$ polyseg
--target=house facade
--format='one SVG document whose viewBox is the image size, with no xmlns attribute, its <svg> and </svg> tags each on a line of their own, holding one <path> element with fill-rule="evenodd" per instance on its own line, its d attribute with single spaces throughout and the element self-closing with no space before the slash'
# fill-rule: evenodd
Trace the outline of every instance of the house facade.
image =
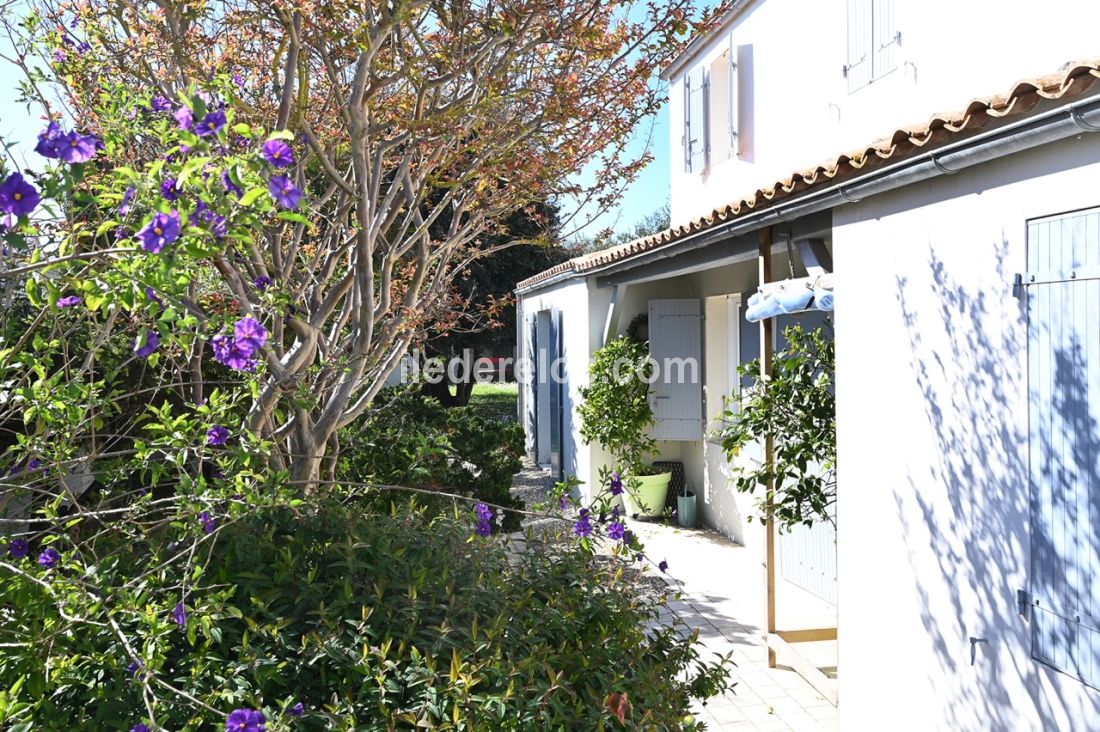
<svg viewBox="0 0 1100 732">
<path fill-rule="evenodd" d="M 838 625 L 840 728 L 947 730 L 1100 730 L 1100 581 L 1100 199 L 1100 69 L 1095 32 L 1100 4 L 1062 0 L 1043 5 L 1042 18 L 1001 3 L 894 0 L 759 0 L 737 3 L 709 35 L 695 40 L 669 68 L 672 228 L 659 234 L 572 260 L 519 284 L 518 351 L 536 364 L 520 403 L 530 456 L 592 486 L 608 455 L 580 441 L 578 406 L 591 353 L 645 314 L 654 359 L 694 359 L 698 370 L 652 386 L 661 459 L 681 461 L 704 523 L 768 556 L 751 497 L 734 493 L 728 478 L 760 452 L 728 461 L 712 436 L 739 383 L 736 366 L 758 356 L 766 328 L 777 341 L 790 321 L 832 327 L 837 341 L 838 529 L 797 532 L 778 541 L 782 578 Z M 823 241 L 838 296 L 831 319 L 813 311 L 750 324 L 744 318 L 747 301 L 762 283 L 805 275 L 809 241 Z"/>
</svg>

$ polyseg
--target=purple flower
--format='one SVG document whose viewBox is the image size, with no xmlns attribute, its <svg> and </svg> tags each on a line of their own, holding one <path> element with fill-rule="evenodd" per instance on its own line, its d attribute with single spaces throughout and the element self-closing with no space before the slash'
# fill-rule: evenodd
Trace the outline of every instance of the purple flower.
<svg viewBox="0 0 1100 732">
<path fill-rule="evenodd" d="M 224 110 L 216 110 L 205 115 L 195 126 L 195 133 L 200 136 L 208 136 L 217 134 L 226 124 L 226 116 Z"/>
<path fill-rule="evenodd" d="M 25 181 L 21 173 L 13 171 L 0 185 L 0 211 L 11 214 L 18 217 L 30 214 L 39 203 L 40 199 L 38 191 L 30 184 Z"/>
<path fill-rule="evenodd" d="M 480 521 L 491 521 L 493 516 L 493 512 L 486 504 L 478 502 L 480 503 L 475 504 L 474 511 Z"/>
<path fill-rule="evenodd" d="M 586 513 L 582 513 L 580 517 L 575 523 L 573 529 L 575 535 L 579 537 L 585 538 L 590 536 L 593 528 L 590 516 Z"/>
<path fill-rule="evenodd" d="M 10 541 L 8 548 L 9 553 L 13 559 L 23 559 L 29 554 L 29 547 L 28 543 L 25 539 L 17 538 Z"/>
<path fill-rule="evenodd" d="M 53 55 L 54 61 L 58 63 L 63 63 L 67 59 L 67 55 L 64 49 L 56 49 Z"/>
<path fill-rule="evenodd" d="M 568 505 L 568 500 L 566 496 L 562 495 L 559 500 L 559 505 L 560 509 L 564 511 Z"/>
<path fill-rule="evenodd" d="M 256 368 L 257 360 L 250 351 L 244 350 L 236 341 L 225 334 L 219 334 L 211 339 L 210 343 L 214 353 L 214 360 L 232 369 L 251 372 Z"/>
<path fill-rule="evenodd" d="M 206 534 L 211 534 L 215 529 L 216 523 L 212 516 L 206 511 L 202 511 L 200 514 L 199 519 L 203 529 Z"/>
<path fill-rule="evenodd" d="M 177 123 L 178 128 L 182 130 L 191 130 L 193 123 L 193 117 L 191 109 L 186 106 L 182 106 L 176 110 L 173 116 Z"/>
<path fill-rule="evenodd" d="M 243 191 L 240 187 L 233 183 L 231 178 L 227 170 L 222 170 L 220 177 L 221 181 L 224 188 L 227 193 L 232 193 L 238 199 L 243 195 Z"/>
<path fill-rule="evenodd" d="M 183 627 L 186 625 L 187 619 L 187 612 L 182 602 L 179 602 L 173 609 L 170 614 L 171 618 L 178 626 Z"/>
<path fill-rule="evenodd" d="M 280 175 L 271 177 L 269 182 L 268 189 L 271 196 L 282 206 L 289 209 L 293 209 L 297 207 L 303 193 L 296 187 L 287 176 Z"/>
<path fill-rule="evenodd" d="M 261 275 L 254 280 L 254 284 L 256 288 L 262 292 L 269 288 L 272 283 L 272 279 L 265 275 Z"/>
<path fill-rule="evenodd" d="M 169 100 L 163 96 L 157 95 L 152 98 L 150 105 L 150 109 L 154 112 L 168 112 L 171 108 L 171 104 Z"/>
<path fill-rule="evenodd" d="M 77 295 L 71 295 L 58 299 L 57 305 L 62 308 L 69 308 L 78 305 L 81 301 L 81 297 Z"/>
<path fill-rule="evenodd" d="M 224 426 L 218 425 L 214 425 L 207 431 L 207 444 L 211 446 L 219 446 L 225 444 L 229 436 L 229 432 Z"/>
<path fill-rule="evenodd" d="M 256 710 L 244 709 L 236 709 L 228 717 L 226 723 L 226 732 L 264 732 L 266 720 L 262 712 Z"/>
<path fill-rule="evenodd" d="M 37 561 L 39 565 L 47 569 L 54 569 L 60 561 L 61 557 L 60 553 L 52 547 L 49 547 L 40 554 Z"/>
<path fill-rule="evenodd" d="M 118 209 L 120 215 L 125 216 L 129 211 L 131 202 L 135 194 L 135 189 L 132 187 L 128 187 L 124 193 Z"/>
<path fill-rule="evenodd" d="M 135 338 L 133 348 L 134 354 L 139 357 L 146 358 L 152 354 L 157 348 L 159 341 L 159 337 L 156 331 L 149 331 L 146 335 L 143 345 L 139 346 Z"/>
<path fill-rule="evenodd" d="M 612 495 L 621 495 L 623 492 L 623 486 L 619 472 L 612 472 L 612 479 L 610 484 L 610 488 Z"/>
<path fill-rule="evenodd" d="M 239 89 L 243 89 L 244 85 L 244 81 L 238 72 L 234 72 L 231 77 L 233 82 Z"/>
<path fill-rule="evenodd" d="M 164 306 L 163 302 L 160 298 L 155 290 L 151 287 L 146 287 L 145 292 L 147 299 L 160 305 L 163 311 Z"/>
<path fill-rule="evenodd" d="M 130 732 L 150 732 L 149 727 L 143 723 L 138 723 L 131 728 Z"/>
<path fill-rule="evenodd" d="M 155 254 L 161 252 L 165 246 L 172 244 L 180 234 L 180 217 L 177 211 L 173 210 L 168 213 L 157 213 L 137 234 L 137 238 L 141 241 L 142 249 Z"/>
<path fill-rule="evenodd" d="M 294 705 L 288 710 L 288 715 L 296 717 L 300 717 L 304 715 L 304 706 L 302 702 L 299 702 Z"/>
<path fill-rule="evenodd" d="M 264 346 L 268 337 L 268 332 L 260 323 L 249 315 L 237 321 L 234 327 L 234 340 L 238 346 L 249 355 Z"/>
<path fill-rule="evenodd" d="M 277 168 L 285 168 L 294 164 L 294 156 L 293 149 L 284 140 L 278 139 L 272 139 L 265 142 L 262 148 L 262 154 L 269 164 Z"/>
<path fill-rule="evenodd" d="M 487 521 L 478 521 L 474 532 L 479 536 L 484 537 L 490 536 L 492 531 L 491 524 Z"/>
<path fill-rule="evenodd" d="M 179 197 L 181 191 L 177 184 L 177 180 L 173 178 L 166 178 L 161 184 L 160 189 L 162 196 L 169 201 L 176 201 Z"/>
<path fill-rule="evenodd" d="M 45 130 L 39 133 L 38 141 L 34 151 L 47 158 L 55 159 L 59 157 L 58 145 L 64 136 L 57 122 L 51 121 Z"/>
<path fill-rule="evenodd" d="M 607 532 L 608 537 L 615 540 L 623 540 L 624 537 L 625 527 L 623 523 L 619 521 L 613 521 L 608 525 Z"/>
<path fill-rule="evenodd" d="M 666 572 L 669 566 L 667 560 L 662 560 L 658 565 L 658 569 L 662 572 Z"/>
<path fill-rule="evenodd" d="M 134 676 L 139 669 L 143 667 L 143 663 L 137 660 L 132 660 L 126 669 L 128 676 Z"/>
<path fill-rule="evenodd" d="M 99 139 L 92 135 L 82 135 L 72 130 L 56 144 L 56 149 L 61 160 L 69 164 L 84 163 L 91 159 L 102 145 Z"/>
</svg>

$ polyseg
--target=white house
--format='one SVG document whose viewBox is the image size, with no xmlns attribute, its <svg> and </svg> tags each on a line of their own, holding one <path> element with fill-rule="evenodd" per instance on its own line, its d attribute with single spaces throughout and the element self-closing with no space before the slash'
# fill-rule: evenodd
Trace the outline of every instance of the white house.
<svg viewBox="0 0 1100 732">
<path fill-rule="evenodd" d="M 682 461 L 705 523 L 747 545 L 761 546 L 758 525 L 744 522 L 752 504 L 727 486 L 731 467 L 709 436 L 736 381 L 735 366 L 758 355 L 763 329 L 744 320 L 745 303 L 761 281 L 802 274 L 801 243 L 818 238 L 831 254 L 836 293 L 838 475 L 837 538 L 811 531 L 782 541 L 783 576 L 834 607 L 838 622 L 840 723 L 843 730 L 942 730 L 1100 730 L 1100 325 L 1100 60 L 1100 2 L 1052 0 L 1040 6 L 972 0 L 743 0 L 663 73 L 670 85 L 672 228 L 660 234 L 572 260 L 519 284 L 520 354 L 539 359 L 538 378 L 520 396 L 531 456 L 591 484 L 607 456 L 580 441 L 577 408 L 591 353 L 646 312 L 653 356 L 696 356 L 700 377 L 653 388 L 662 458 Z M 568 368 L 559 386 L 546 371 L 558 354 Z"/>
</svg>

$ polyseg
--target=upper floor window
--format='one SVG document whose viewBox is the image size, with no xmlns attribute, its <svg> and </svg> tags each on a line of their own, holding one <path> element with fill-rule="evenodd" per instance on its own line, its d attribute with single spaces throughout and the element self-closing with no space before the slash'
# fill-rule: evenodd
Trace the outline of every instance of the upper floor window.
<svg viewBox="0 0 1100 732">
<path fill-rule="evenodd" d="M 849 93 L 853 92 L 882 77 L 897 68 L 897 49 L 900 44 L 901 35 L 896 26 L 894 10 L 895 0 L 848 0 L 847 12 L 848 36 L 848 53 L 844 73 L 847 78 Z"/>
<path fill-rule="evenodd" d="M 738 69 L 736 61 L 735 47 L 731 46 L 710 64 L 699 64 L 684 77 L 684 132 L 683 139 L 685 167 L 686 172 L 702 172 L 708 165 L 712 166 L 739 153 L 738 136 Z"/>
</svg>

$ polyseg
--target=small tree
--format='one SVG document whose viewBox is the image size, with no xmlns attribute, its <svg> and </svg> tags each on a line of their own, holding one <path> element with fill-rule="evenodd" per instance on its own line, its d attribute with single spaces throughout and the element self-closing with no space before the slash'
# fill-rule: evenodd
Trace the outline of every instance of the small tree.
<svg viewBox="0 0 1100 732">
<path fill-rule="evenodd" d="M 646 343 L 627 336 L 621 336 L 594 352 L 589 370 L 590 384 L 580 389 L 582 400 L 579 410 L 582 420 L 581 435 L 586 444 L 596 442 L 609 451 L 617 462 L 619 470 L 635 476 L 647 474 L 644 458 L 656 450 L 656 442 L 646 434 L 654 422 L 654 415 L 648 399 L 649 391 L 648 381 L 653 371 Z"/>
<path fill-rule="evenodd" d="M 286 133 L 293 155 L 276 160 L 288 216 L 272 218 L 210 257 L 195 289 L 213 291 L 266 323 L 273 337 L 260 355 L 262 379 L 248 412 L 248 431 L 271 443 L 271 461 L 304 487 L 317 481 L 325 457 L 336 450 L 335 433 L 362 415 L 411 344 L 452 308 L 452 285 L 471 262 L 494 251 L 487 238 L 500 232 L 506 216 L 548 196 L 571 193 L 610 206 L 647 159 L 626 153 L 635 125 L 663 103 L 663 89 L 650 83 L 654 72 L 678 53 L 687 34 L 708 24 L 723 8 L 697 14 L 690 0 L 643 3 L 594 0 L 523 0 L 502 4 L 402 0 L 390 2 L 226 0 L 149 4 L 93 0 L 80 4 L 75 19 L 66 4 L 36 0 L 26 24 L 5 15 L 20 60 L 51 59 L 49 70 L 25 67 L 28 95 L 57 115 L 56 91 L 81 127 L 103 139 L 105 162 L 149 172 L 163 150 L 150 146 L 134 120 L 140 109 L 164 110 L 190 131 L 208 112 L 233 118 L 213 153 L 232 152 L 236 128 Z M 263 276 L 292 309 L 270 314 L 250 283 Z M 176 154 L 194 163 L 183 191 L 206 169 L 186 139 Z M 201 383 L 184 376 L 189 400 L 202 401 Z M 192 373 L 202 369 L 201 347 L 186 354 Z M 597 171 L 588 187 L 577 183 L 585 169 Z"/>
<path fill-rule="evenodd" d="M 762 513 L 768 500 L 772 502 L 773 515 L 781 531 L 799 524 L 811 525 L 816 521 L 834 522 L 832 510 L 836 489 L 836 418 L 834 384 L 835 354 L 832 336 L 822 328 L 807 332 L 799 326 L 790 326 L 784 332 L 789 346 L 775 355 L 772 378 L 760 379 L 760 364 L 757 359 L 739 368 L 741 375 L 754 379 L 752 385 L 732 395 L 735 406 L 724 414 L 727 426 L 718 433 L 723 447 L 732 461 L 746 445 L 772 439 L 774 448 L 773 465 L 762 464 L 740 471 L 732 482 L 740 492 L 753 492 L 758 486 L 773 483 L 772 490 L 757 501 Z"/>
</svg>

